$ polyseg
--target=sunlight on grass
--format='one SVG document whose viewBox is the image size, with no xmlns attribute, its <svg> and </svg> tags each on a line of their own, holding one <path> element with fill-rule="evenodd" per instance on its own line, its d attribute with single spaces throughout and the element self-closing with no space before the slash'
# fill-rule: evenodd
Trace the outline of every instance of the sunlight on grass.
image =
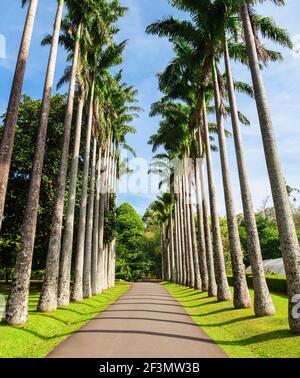
<svg viewBox="0 0 300 378">
<path fill-rule="evenodd" d="M 40 358 L 46 356 L 51 350 L 68 336 L 81 327 L 87 322 L 96 316 L 99 312 L 103 311 L 130 288 L 130 284 L 119 284 L 114 288 L 110 289 L 97 296 L 79 303 L 73 303 L 67 308 L 60 307 L 55 313 L 40 313 L 36 312 L 36 308 L 39 297 L 39 291 L 35 289 L 31 292 L 29 303 L 29 319 L 27 325 L 23 327 L 13 327 L 0 325 L 0 358 L 13 358 L 17 357 L 22 358 Z"/>
<path fill-rule="evenodd" d="M 287 317 L 287 299 L 284 295 L 273 294 L 272 296 L 277 312 L 275 316 L 264 318 L 255 318 L 253 310 L 237 310 L 233 309 L 232 302 L 217 302 L 215 298 L 208 298 L 207 293 L 203 293 L 171 283 L 163 283 L 173 297 L 177 299 L 185 308 L 197 324 L 203 328 L 230 357 L 237 358 L 275 358 L 288 357 L 293 358 L 300 357 L 300 336 L 295 336 L 290 332 Z M 253 290 L 250 291 L 253 301 Z"/>
</svg>

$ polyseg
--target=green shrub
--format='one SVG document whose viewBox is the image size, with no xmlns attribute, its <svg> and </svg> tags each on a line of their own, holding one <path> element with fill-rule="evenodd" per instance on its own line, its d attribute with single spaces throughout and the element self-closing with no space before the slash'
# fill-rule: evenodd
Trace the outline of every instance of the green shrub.
<svg viewBox="0 0 300 378">
<path fill-rule="evenodd" d="M 283 294 L 287 294 L 287 283 L 286 278 L 282 276 L 272 275 L 267 275 L 266 278 L 267 283 L 270 291 L 279 293 Z M 246 276 L 247 278 L 248 287 L 253 288 L 253 277 L 250 273 Z M 233 286 L 233 276 L 228 276 L 228 281 L 231 286 Z"/>
<path fill-rule="evenodd" d="M 36 271 L 32 271 L 31 276 L 31 280 L 38 281 L 42 281 L 44 279 L 45 271 L 46 270 L 34 270 Z"/>
</svg>

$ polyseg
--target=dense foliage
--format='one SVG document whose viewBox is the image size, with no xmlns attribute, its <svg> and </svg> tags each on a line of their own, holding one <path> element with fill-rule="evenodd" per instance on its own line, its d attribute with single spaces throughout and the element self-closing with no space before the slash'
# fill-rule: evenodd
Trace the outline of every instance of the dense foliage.
<svg viewBox="0 0 300 378">
<path fill-rule="evenodd" d="M 28 96 L 23 96 L 21 103 L 13 154 L 13 159 L 10 173 L 5 210 L 0 239 L 0 264 L 3 269 L 3 273 L 9 274 L 15 262 L 15 257 L 18 249 L 20 236 L 20 229 L 25 210 L 27 195 L 29 188 L 31 176 L 31 168 L 35 145 L 37 131 L 39 120 L 41 101 L 32 99 Z M 33 271 L 45 269 L 46 256 L 48 245 L 56 186 L 56 182 L 59 169 L 60 159 L 60 150 L 62 142 L 65 105 L 65 96 L 60 95 L 56 95 L 52 98 L 47 139 L 47 147 L 45 155 L 44 168 L 40 197 L 38 222 L 33 262 Z M 0 125 L 0 137 L 4 127 Z"/>
<path fill-rule="evenodd" d="M 152 248 L 155 243 L 154 239 L 148 235 L 145 236 L 145 227 L 143 221 L 131 205 L 127 204 L 122 204 L 117 210 L 116 224 L 117 244 L 116 251 L 117 249 L 116 272 L 117 278 L 132 281 L 136 281 L 142 277 L 150 275 L 158 271 L 153 257 L 155 253 L 155 249 Z"/>
</svg>

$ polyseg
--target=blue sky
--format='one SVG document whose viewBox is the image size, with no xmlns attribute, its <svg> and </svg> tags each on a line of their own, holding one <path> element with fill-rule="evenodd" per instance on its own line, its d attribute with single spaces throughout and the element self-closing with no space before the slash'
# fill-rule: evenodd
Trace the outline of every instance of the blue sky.
<svg viewBox="0 0 300 378">
<path fill-rule="evenodd" d="M 151 103 L 159 99 L 160 95 L 157 86 L 156 73 L 162 70 L 171 59 L 173 55 L 168 41 L 144 34 L 146 26 L 155 20 L 171 14 L 180 17 L 181 15 L 169 6 L 167 0 L 121 0 L 122 4 L 129 7 L 129 12 L 120 23 L 121 31 L 118 39 L 129 39 L 123 66 L 125 81 L 138 88 L 140 104 L 145 110 L 139 119 L 134 121 L 138 134 L 129 137 L 129 142 L 136 150 L 137 156 L 150 160 L 152 155 L 151 148 L 147 143 L 149 136 L 154 133 L 158 126 L 159 119 L 150 119 L 148 115 Z M 300 57 L 296 58 L 288 51 L 283 51 L 285 62 L 280 64 L 273 64 L 264 72 L 264 76 L 285 176 L 288 184 L 300 188 L 300 171 L 299 167 L 300 155 L 300 124 L 299 120 L 300 100 Z M 253 101 L 243 96 L 238 96 L 239 109 L 251 120 L 251 128 L 244 128 L 243 133 L 255 208 L 259 210 L 264 199 L 271 195 L 268 181 L 255 105 Z M 0 34 L 6 37 L 7 59 L 0 59 L 0 113 L 4 112 L 6 107 L 26 11 L 20 7 L 20 0 L 1 0 L 0 5 L 1 22 L 0 27 Z M 35 98 L 41 97 L 49 49 L 40 47 L 42 36 L 51 31 L 55 10 L 55 0 L 42 0 L 39 5 L 24 86 L 24 92 Z M 258 7 L 259 12 L 274 17 L 277 22 L 300 40 L 300 28 L 299 24 L 300 4 L 299 0 L 287 0 L 286 8 L 277 8 L 271 5 L 263 5 Z M 156 197 L 152 195 L 139 194 L 126 195 L 122 194 L 118 197 L 120 202 L 128 201 L 142 214 L 151 201 Z M 236 165 L 232 140 L 228 140 L 228 145 L 237 212 L 242 212 Z M 225 212 L 219 157 L 216 153 L 214 158 L 218 195 L 219 211 L 223 216 Z M 250 82 L 250 72 L 243 67 L 234 64 L 233 68 L 236 79 Z M 65 68 L 65 52 L 60 48 L 56 76 L 56 82 Z"/>
</svg>

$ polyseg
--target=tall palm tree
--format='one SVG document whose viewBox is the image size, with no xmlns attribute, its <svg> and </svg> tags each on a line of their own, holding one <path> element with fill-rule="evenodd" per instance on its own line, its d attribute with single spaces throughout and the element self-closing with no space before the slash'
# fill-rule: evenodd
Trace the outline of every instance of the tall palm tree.
<svg viewBox="0 0 300 378">
<path fill-rule="evenodd" d="M 36 13 L 38 4 L 38 0 L 30 0 L 22 38 L 18 57 L 13 81 L 5 120 L 4 131 L 1 141 L 0 150 L 0 169 L 1 173 L 0 180 L 0 228 L 1 230 L 7 187 L 8 179 L 10 168 L 14 142 L 20 102 L 26 67 L 31 41 Z M 28 0 L 22 0 L 22 6 L 24 7 Z"/>
<path fill-rule="evenodd" d="M 78 231 L 77 246 L 77 250 L 75 266 L 74 280 L 74 284 L 72 292 L 72 301 L 81 301 L 83 297 L 83 277 L 84 257 L 86 226 L 86 217 L 88 194 L 88 182 L 90 162 L 90 154 L 91 142 L 93 119 L 94 99 L 95 83 L 95 79 L 93 76 L 92 80 L 89 98 L 89 103 L 88 120 L 86 132 L 85 145 L 83 176 L 80 211 Z"/>
<path fill-rule="evenodd" d="M 52 310 L 55 311 L 57 305 L 63 306 L 69 304 L 69 290 L 66 295 L 60 295 L 64 292 L 62 286 L 69 288 L 70 275 L 71 269 L 71 255 L 73 243 L 74 222 L 77 185 L 78 171 L 82 125 L 83 111 L 85 100 L 85 86 L 81 84 L 78 97 L 77 113 L 75 135 L 70 174 L 70 179 L 68 197 L 68 201 L 66 213 L 66 218 L 62 246 L 61 252 L 60 267 L 58 260 L 56 266 L 52 266 L 53 270 L 52 272 L 46 270 L 46 274 L 42 290 L 42 293 L 39 304 L 39 310 L 49 312 L 49 302 Z M 45 297 L 44 292 L 46 292 L 51 290 L 51 297 L 50 302 Z M 56 281 L 59 274 L 59 285 L 57 285 Z M 67 277 L 63 282 L 62 277 Z M 46 302 L 46 308 L 44 303 L 42 302 Z"/>
<path fill-rule="evenodd" d="M 91 267 L 92 265 L 92 243 L 93 223 L 94 217 L 95 183 L 96 166 L 97 146 L 97 138 L 94 134 L 93 138 L 92 159 L 91 167 L 90 182 L 88 199 L 87 214 L 87 223 L 86 227 L 84 259 L 83 280 L 83 298 L 90 298 L 92 295 Z"/>
<path fill-rule="evenodd" d="M 70 53 L 70 56 L 73 60 L 72 70 L 67 69 L 65 76 L 61 82 L 63 82 L 69 78 L 70 83 L 69 92 L 70 93 L 68 102 L 70 111 L 72 106 L 75 86 L 73 86 L 72 81 L 77 79 L 80 85 L 80 95 L 79 100 L 76 133 L 77 138 L 74 147 L 71 175 L 71 183 L 69 193 L 69 198 L 67 212 L 66 227 L 63 240 L 63 246 L 61 264 L 59 266 L 60 253 L 61 243 L 60 245 L 64 197 L 64 191 L 66 179 L 66 171 L 61 171 L 58 182 L 58 188 L 61 188 L 57 193 L 52 232 L 50 238 L 45 278 L 43 288 L 41 302 L 46 302 L 38 307 L 47 311 L 55 311 L 57 304 L 57 293 L 59 305 L 67 305 L 69 302 L 69 291 L 73 238 L 74 218 L 76 187 L 77 182 L 79 143 L 80 136 L 79 131 L 81 124 L 83 100 L 86 89 L 84 72 L 85 62 L 84 57 L 91 41 L 91 35 L 102 40 L 109 37 L 108 27 L 103 20 L 103 15 L 113 22 L 119 14 L 125 12 L 125 8 L 121 8 L 116 1 L 110 5 L 102 0 L 98 0 L 94 2 L 73 2 L 73 0 L 69 0 L 69 14 L 66 18 L 64 25 L 61 41 Z M 82 51 L 79 70 L 76 63 L 76 69 L 74 70 L 76 53 L 78 55 L 80 46 Z M 69 140 L 65 140 L 63 148 L 64 153 L 62 159 L 66 157 L 65 153 L 68 152 Z M 77 33 L 75 40 L 70 36 L 70 31 L 77 29 Z M 110 14 L 106 11 L 110 6 L 116 8 L 116 12 Z M 72 116 L 71 112 L 67 110 L 66 118 Z M 58 281 L 59 276 L 59 285 L 57 289 Z M 95 25 L 99 26 L 95 30 Z M 79 36 L 78 29 L 80 29 L 80 34 Z M 79 24 L 79 28 L 75 27 Z"/>
<path fill-rule="evenodd" d="M 75 26 L 75 44 L 73 45 L 74 51 L 68 92 L 68 96 L 64 124 L 64 133 L 59 174 L 57 180 L 57 185 L 52 224 L 47 256 L 46 269 L 42 294 L 42 298 L 38 307 L 43 311 L 51 312 L 56 310 L 57 306 L 57 286 L 59 266 L 62 228 L 64 203 L 68 164 L 70 139 L 71 137 L 71 128 L 73 116 L 73 112 L 75 92 L 76 78 L 80 52 L 80 41 L 82 30 L 82 24 L 80 23 Z"/>
<path fill-rule="evenodd" d="M 174 251 L 169 250 L 171 249 L 169 243 L 170 239 L 171 221 L 173 209 L 173 196 L 169 193 L 164 193 L 162 196 L 158 196 L 157 200 L 150 206 L 156 216 L 158 217 L 159 224 L 161 225 L 161 230 L 162 234 L 165 238 L 164 242 L 165 246 L 161 246 L 166 253 L 166 265 L 167 273 L 166 277 L 169 281 L 172 277 L 172 270 L 171 255 Z"/>
<path fill-rule="evenodd" d="M 183 50 L 185 54 L 192 54 L 188 61 L 191 63 L 193 68 L 188 69 L 184 69 L 185 74 L 191 76 L 190 72 L 196 66 L 200 67 L 203 60 L 203 52 L 206 41 L 201 30 L 196 30 L 191 22 L 185 21 L 179 21 L 171 18 L 156 22 L 147 27 L 147 32 L 161 36 L 166 36 L 177 45 L 184 45 Z M 218 214 L 217 212 L 216 197 L 211 156 L 207 156 L 208 164 L 207 163 L 210 192 L 211 213 L 213 229 L 213 238 L 216 269 L 218 288 L 218 300 L 231 300 L 231 295 L 227 280 L 223 252 Z M 199 103 L 200 108 L 205 105 L 206 108 L 206 99 L 203 101 L 205 97 L 197 92 L 199 85 L 198 81 L 200 81 L 200 88 L 204 86 L 201 78 L 206 77 L 197 67 L 192 73 L 192 77 L 198 74 L 198 79 L 195 94 L 200 98 Z M 187 61 L 186 57 L 180 57 L 177 62 L 167 68 L 166 72 L 174 73 L 174 67 L 178 66 L 180 72 Z M 203 121 L 203 128 L 207 127 L 207 135 L 203 138 L 208 148 L 207 155 L 211 154 L 210 149 L 210 145 L 208 129 L 208 123 Z M 202 45 L 195 50 L 193 50 L 193 46 L 198 46 Z M 191 38 L 196 40 L 190 43 Z M 185 85 L 183 80 L 180 85 Z M 177 85 L 176 89 L 181 87 Z M 176 43 L 180 40 L 180 44 Z M 191 82 L 195 82 L 194 78 Z M 205 68 L 208 63 L 205 63 Z M 175 70 L 175 75 L 177 75 Z"/>
<path fill-rule="evenodd" d="M 222 52 L 222 47 L 224 44 L 224 33 L 227 29 L 231 32 L 235 29 L 236 17 L 227 17 L 226 23 L 224 19 L 224 14 L 227 4 L 221 1 L 208 2 L 204 1 L 194 2 L 186 2 L 182 0 L 173 0 L 171 3 L 183 10 L 188 10 L 193 16 L 195 22 L 195 26 L 189 22 L 181 23 L 171 19 L 166 20 L 160 24 L 154 25 L 154 29 L 160 30 L 161 35 L 168 35 L 173 37 L 179 34 L 181 38 L 190 41 L 194 49 L 193 61 L 198 58 L 200 61 L 200 57 L 196 49 L 202 53 L 206 51 L 203 55 L 204 81 L 206 77 L 205 74 L 209 73 L 211 64 L 214 81 L 215 97 L 219 106 L 223 106 L 219 95 L 220 81 L 216 72 L 216 65 L 212 64 L 214 59 Z M 243 302 L 244 297 L 245 307 L 250 304 L 245 277 L 243 264 L 238 235 L 238 230 L 233 207 L 232 194 L 226 149 L 225 139 L 223 131 L 223 127 L 218 127 L 219 133 L 221 159 L 227 209 L 231 245 L 231 249 L 233 261 L 233 267 L 236 285 L 235 295 L 237 307 L 244 304 L 237 302 Z M 270 297 L 268 291 L 262 290 L 267 288 L 264 282 L 263 272 L 258 269 L 254 269 L 256 273 L 255 281 L 260 283 L 260 285 L 256 285 L 258 289 L 257 297 L 261 300 L 257 302 L 256 307 L 260 307 L 263 300 L 272 314 L 272 304 L 270 304 Z M 240 59 L 245 60 L 245 51 L 239 43 L 231 52 L 235 59 Z M 276 34 L 278 40 L 278 33 L 270 32 L 270 22 L 266 22 L 257 18 L 256 23 L 262 25 L 266 34 L 272 35 L 272 33 Z M 222 126 L 223 122 L 222 117 L 222 109 L 216 106 L 218 126 Z M 271 51 L 264 50 L 265 56 L 270 56 L 273 60 L 278 58 L 279 54 Z M 260 251 L 256 251 L 256 254 L 252 253 L 254 262 Z M 232 116 L 238 118 L 237 110 L 235 114 L 231 112 Z M 243 55 L 241 58 L 237 56 L 237 52 Z M 197 34 L 196 31 L 195 27 L 199 28 Z M 237 154 L 238 160 L 241 155 Z M 275 27 L 271 24 L 271 29 Z M 251 205 L 248 204 L 248 210 Z"/>
<path fill-rule="evenodd" d="M 236 308 L 247 308 L 251 307 L 251 303 L 250 296 L 248 291 L 242 252 L 241 248 L 235 211 L 234 200 L 231 181 L 229 164 L 227 152 L 225 132 L 222 110 L 223 106 L 220 91 L 220 85 L 216 65 L 215 56 L 218 51 L 218 42 L 217 38 L 219 25 L 213 3 L 202 2 L 196 10 L 193 5 L 189 12 L 195 17 L 196 22 L 180 22 L 172 19 L 164 20 L 160 26 L 160 30 L 167 29 L 167 34 L 173 36 L 174 34 L 174 26 L 179 27 L 180 32 L 186 36 L 188 30 L 191 35 L 187 41 L 193 44 L 197 50 L 202 52 L 197 56 L 203 61 L 203 77 L 206 78 L 208 74 L 212 74 L 218 135 L 224 192 L 225 199 L 230 246 L 231 257 L 234 280 L 234 304 Z M 184 6 L 180 0 L 174 2 L 180 6 Z"/>
<path fill-rule="evenodd" d="M 289 302 L 289 321 L 291 329 L 294 333 L 300 333 L 300 318 L 293 317 L 293 309 L 295 305 L 294 297 L 300 293 L 300 258 L 299 245 L 293 220 L 285 182 L 282 172 L 281 164 L 272 122 L 271 114 L 268 105 L 268 101 L 260 68 L 257 50 L 257 43 L 251 19 L 251 11 L 246 3 L 242 3 L 241 10 L 245 40 L 248 53 L 249 61 L 260 124 L 266 160 L 276 214 L 277 223 L 280 235 L 281 250 L 282 252 L 287 278 Z M 278 5 L 283 5 L 286 1 L 272 1 Z M 287 37 L 285 45 L 292 47 Z"/>
<path fill-rule="evenodd" d="M 195 165 L 194 172 L 195 170 L 196 196 L 197 222 L 198 235 L 199 243 L 199 256 L 201 261 L 200 265 L 202 284 L 202 288 L 203 292 L 208 292 L 208 277 L 207 260 L 206 256 L 207 254 L 205 240 L 204 222 L 203 213 L 203 204 L 202 197 L 204 194 L 202 191 L 201 182 L 201 178 L 200 174 L 199 165 L 197 161 L 195 161 Z M 198 155 L 202 157 L 202 152 L 198 150 Z M 198 146 L 202 145 L 202 141 L 199 141 Z M 200 134 L 200 129 L 197 133 Z"/>
<path fill-rule="evenodd" d="M 240 127 L 234 85 L 231 68 L 227 40 L 225 34 L 224 39 L 224 55 L 227 78 L 227 83 L 233 131 L 240 183 L 241 192 L 248 243 L 249 250 L 253 275 L 254 295 L 254 309 L 257 316 L 273 315 L 275 310 L 268 288 L 265 277 L 259 238 L 258 233 L 249 182 Z"/>
<path fill-rule="evenodd" d="M 120 63 L 122 54 L 126 45 L 126 41 L 117 45 L 113 44 L 102 51 L 102 45 L 96 46 L 94 51 L 90 51 L 91 57 L 90 71 L 91 83 L 90 103 L 89 108 L 88 124 L 86 134 L 85 149 L 83 173 L 83 179 L 79 223 L 76 258 L 75 266 L 74 283 L 72 294 L 72 301 L 80 301 L 83 297 L 83 281 L 84 257 L 86 238 L 86 233 L 88 189 L 88 183 L 90 159 L 91 138 L 94 116 L 94 103 L 95 85 L 102 85 L 103 76 L 108 68 L 116 64 Z M 89 246 L 88 256 L 90 260 L 91 250 Z"/>
<path fill-rule="evenodd" d="M 5 321 L 10 324 L 21 324 L 27 322 L 27 311 L 32 259 L 38 211 L 39 198 L 42 175 L 44 154 L 45 153 L 46 139 L 54 75 L 55 71 L 58 48 L 60 30 L 64 1 L 59 0 L 55 20 L 51 47 L 44 89 L 41 111 L 40 121 L 33 164 L 29 191 L 24 218 L 23 220 L 20 247 L 17 257 L 15 271 L 17 272 L 12 285 L 7 307 Z"/>
<path fill-rule="evenodd" d="M 102 154 L 102 145 L 100 140 L 99 142 L 96 171 L 97 171 L 96 186 L 95 200 L 94 213 L 93 225 L 92 256 L 92 266 L 91 277 L 92 295 L 97 295 L 97 283 L 98 277 L 97 279 L 98 271 L 97 273 L 98 261 L 99 235 L 99 223 L 100 201 L 100 188 L 101 172 L 102 164 L 101 160 Z"/>
<path fill-rule="evenodd" d="M 218 217 L 217 204 L 217 198 L 215 182 L 214 177 L 212 156 L 210 147 L 209 130 L 207 116 L 207 112 L 206 99 L 204 94 L 203 97 L 202 110 L 203 122 L 204 142 L 206 151 L 207 169 L 208 185 L 209 189 L 210 207 L 212 227 L 213 239 L 214 252 L 215 266 L 217 286 L 217 297 L 219 301 L 226 301 L 231 300 L 231 294 L 228 283 L 226 275 L 226 271 L 224 259 L 223 249 L 220 226 Z"/>
</svg>

